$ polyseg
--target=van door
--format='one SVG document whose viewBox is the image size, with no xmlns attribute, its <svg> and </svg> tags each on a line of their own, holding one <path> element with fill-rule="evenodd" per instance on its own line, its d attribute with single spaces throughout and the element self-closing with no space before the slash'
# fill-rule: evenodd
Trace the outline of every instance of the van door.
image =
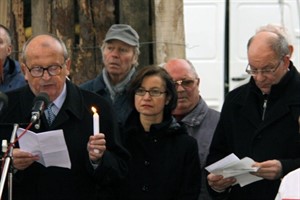
<svg viewBox="0 0 300 200">
<path fill-rule="evenodd" d="M 203 99 L 205 100 L 209 107 L 220 110 L 223 102 L 224 92 L 224 22 L 225 0 L 184 0 L 184 22 L 185 30 L 186 52 L 186 58 L 190 60 L 193 63 L 200 78 L 200 93 Z"/>
</svg>

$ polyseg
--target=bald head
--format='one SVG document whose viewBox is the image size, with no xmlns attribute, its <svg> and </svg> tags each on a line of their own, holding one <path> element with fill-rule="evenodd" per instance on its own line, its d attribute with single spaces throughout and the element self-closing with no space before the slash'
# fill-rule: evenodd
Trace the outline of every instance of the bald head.
<svg viewBox="0 0 300 200">
<path fill-rule="evenodd" d="M 40 35 L 34 36 L 27 40 L 23 47 L 22 54 L 22 58 L 24 63 L 26 63 L 27 54 L 28 52 L 26 51 L 30 48 L 31 48 L 29 52 L 34 54 L 41 49 L 56 49 L 56 52 L 61 52 L 65 60 L 67 60 L 69 56 L 65 45 L 63 41 L 61 39 L 54 35 L 50 34 L 44 34 Z"/>
<path fill-rule="evenodd" d="M 198 78 L 198 76 L 194 67 L 192 63 L 189 61 L 185 59 L 181 59 L 173 58 L 175 59 L 170 59 L 164 66 L 164 67 L 172 77 L 173 72 L 180 72 L 184 71 L 185 73 L 191 77 L 196 78 Z M 173 77 L 171 78 L 175 79 L 177 78 Z"/>
<path fill-rule="evenodd" d="M 275 58 L 280 59 L 284 56 L 286 55 L 290 55 L 289 45 L 286 39 L 283 35 L 274 32 L 266 31 L 261 31 L 256 34 L 251 38 L 250 39 L 248 43 L 248 55 L 252 55 L 253 54 L 259 56 L 261 56 L 258 54 L 267 54 L 271 53 L 274 54 Z"/>
<path fill-rule="evenodd" d="M 181 120 L 185 116 L 193 110 L 198 103 L 200 98 L 199 92 L 199 88 L 200 80 L 198 76 L 194 67 L 190 61 L 183 59 L 179 59 L 175 58 L 168 61 L 164 66 L 166 70 L 170 75 L 176 84 L 176 88 L 178 95 L 177 106 L 173 113 L 177 120 Z"/>
<path fill-rule="evenodd" d="M 289 55 L 292 56 L 294 48 L 292 42 L 291 37 L 288 33 L 288 30 L 284 27 L 280 25 L 274 24 L 268 24 L 264 26 L 261 26 L 256 32 L 256 33 L 263 32 L 270 32 L 274 33 L 278 35 L 281 35 L 287 40 L 289 48 Z"/>
</svg>

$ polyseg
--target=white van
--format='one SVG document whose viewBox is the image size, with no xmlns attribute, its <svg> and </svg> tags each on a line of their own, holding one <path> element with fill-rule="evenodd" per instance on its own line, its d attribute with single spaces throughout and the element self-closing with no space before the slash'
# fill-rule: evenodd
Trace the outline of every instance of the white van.
<svg viewBox="0 0 300 200">
<path fill-rule="evenodd" d="M 236 87 L 243 83 L 248 76 L 245 72 L 247 61 L 247 44 L 248 40 L 255 32 L 259 27 L 269 24 L 280 24 L 286 27 L 291 38 L 291 41 L 294 46 L 294 51 L 292 59 L 296 67 L 300 70 L 300 0 L 184 0 L 184 18 L 185 28 L 186 56 L 195 66 L 200 78 L 200 92 L 203 98 L 205 99 L 209 106 L 217 110 L 221 110 L 225 94 Z"/>
</svg>

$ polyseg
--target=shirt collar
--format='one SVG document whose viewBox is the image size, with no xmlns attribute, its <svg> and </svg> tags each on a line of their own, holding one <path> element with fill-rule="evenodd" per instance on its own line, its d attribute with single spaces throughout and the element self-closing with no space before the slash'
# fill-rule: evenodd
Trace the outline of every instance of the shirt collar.
<svg viewBox="0 0 300 200">
<path fill-rule="evenodd" d="M 58 110 L 58 112 L 61 108 L 66 98 L 67 93 L 66 88 L 66 83 L 64 83 L 64 85 L 63 89 L 61 93 L 53 102 L 53 103 L 56 107 Z"/>
</svg>

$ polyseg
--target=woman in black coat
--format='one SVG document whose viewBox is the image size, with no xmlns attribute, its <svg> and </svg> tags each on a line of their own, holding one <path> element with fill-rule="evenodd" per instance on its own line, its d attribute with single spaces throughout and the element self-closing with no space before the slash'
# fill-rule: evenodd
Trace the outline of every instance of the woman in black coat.
<svg viewBox="0 0 300 200">
<path fill-rule="evenodd" d="M 178 199 L 197 199 L 199 195 L 200 189 L 201 175 L 197 144 L 195 139 L 187 135 L 185 129 L 176 122 L 171 115 L 171 111 L 176 107 L 177 99 L 177 95 L 175 86 L 171 78 L 163 68 L 150 66 L 141 69 L 130 85 L 129 99 L 134 105 L 134 110 L 126 122 L 126 127 L 123 127 L 122 134 L 126 148 L 128 149 L 132 156 L 129 166 L 129 173 L 122 188 L 121 195 L 122 199 L 156 200 L 157 199 L 169 200 Z"/>
</svg>

